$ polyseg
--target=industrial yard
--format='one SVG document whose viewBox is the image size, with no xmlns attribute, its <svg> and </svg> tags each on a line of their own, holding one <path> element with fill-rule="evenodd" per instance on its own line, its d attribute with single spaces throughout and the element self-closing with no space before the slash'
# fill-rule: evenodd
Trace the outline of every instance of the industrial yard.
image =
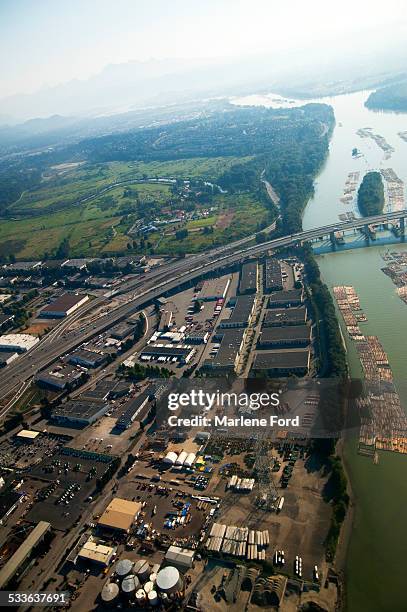
<svg viewBox="0 0 407 612">
<path fill-rule="evenodd" d="M 58 569 L 52 575 L 46 567 L 47 553 L 37 566 L 24 565 L 21 584 L 47 585 L 52 576 L 55 588 L 69 590 L 73 605 L 83 607 L 140 606 L 195 609 L 206 602 L 215 609 L 242 604 L 250 609 L 305 601 L 311 591 L 314 602 L 336 600 L 335 577 L 325 556 L 325 542 L 331 523 L 331 510 L 326 492 L 330 472 L 313 451 L 309 436 L 318 411 L 318 390 L 307 375 L 315 374 L 315 358 L 318 354 L 312 308 L 303 279 L 303 267 L 299 259 L 270 257 L 250 261 L 219 276 L 209 276 L 180 292 L 161 297 L 146 309 L 142 319 L 130 317 L 83 345 L 37 375 L 35 383 L 47 398 L 42 408 L 27 413 L 25 427 L 10 432 L 4 442 L 1 463 L 5 470 L 16 456 L 25 494 L 16 497 L 4 523 L 13 535 L 13 516 L 30 527 L 43 521 L 45 532 L 52 534 L 54 548 L 47 554 L 58 559 Z M 301 418 L 301 427 L 281 427 L 260 437 L 254 424 L 247 433 L 226 425 L 250 417 L 250 411 L 219 403 L 206 415 L 227 420 L 218 430 L 198 423 L 174 428 L 168 425 L 167 394 L 194 381 L 184 379 L 195 371 L 207 390 L 234 375 L 269 379 L 271 392 L 282 386 L 283 394 L 276 418 L 289 416 L 290 401 Z M 68 309 L 89 307 L 80 295 L 56 299 L 40 312 L 73 321 L 75 314 Z M 281 385 L 281 378 L 294 371 L 301 386 Z M 5 556 L 10 571 L 21 571 L 11 554 Z M 262 409 L 255 416 L 262 418 L 271 411 Z M 318 525 L 311 519 L 316 512 L 319 518 Z"/>
</svg>

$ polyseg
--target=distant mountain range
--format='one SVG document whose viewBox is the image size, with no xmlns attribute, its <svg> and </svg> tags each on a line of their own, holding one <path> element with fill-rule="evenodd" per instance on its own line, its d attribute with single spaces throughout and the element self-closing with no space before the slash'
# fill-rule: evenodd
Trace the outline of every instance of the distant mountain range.
<svg viewBox="0 0 407 612">
<path fill-rule="evenodd" d="M 0 145 L 2 154 L 10 148 L 51 146 L 59 141 L 129 129 L 156 121 L 172 120 L 172 114 L 194 112 L 210 100 L 214 104 L 217 98 L 224 98 L 223 105 L 229 96 L 253 93 L 281 93 L 288 96 L 307 97 L 342 93 L 363 89 L 370 89 L 389 84 L 394 77 L 402 72 L 407 62 L 407 48 L 404 41 L 386 45 L 377 55 L 377 41 L 373 35 L 368 46 L 365 42 L 347 47 L 343 51 L 312 49 L 289 51 L 282 49 L 271 56 L 254 56 L 243 58 L 207 60 L 181 60 L 177 59 L 138 61 L 106 66 L 100 73 L 85 80 L 75 80 L 50 88 L 44 88 L 33 94 L 22 94 L 0 99 Z"/>
</svg>

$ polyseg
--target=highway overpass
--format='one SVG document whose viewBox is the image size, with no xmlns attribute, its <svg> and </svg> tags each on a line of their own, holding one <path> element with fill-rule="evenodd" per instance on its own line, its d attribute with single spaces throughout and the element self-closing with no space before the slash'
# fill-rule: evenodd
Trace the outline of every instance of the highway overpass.
<svg viewBox="0 0 407 612">
<path fill-rule="evenodd" d="M 167 292 L 193 281 L 206 274 L 237 263 L 248 257 L 258 256 L 269 250 L 298 245 L 313 239 L 331 237 L 332 232 L 362 229 L 370 225 L 380 225 L 398 221 L 403 235 L 407 209 L 402 211 L 385 213 L 375 216 L 362 218 L 328 225 L 269 240 L 263 243 L 241 248 L 241 242 L 236 243 L 204 253 L 166 264 L 146 275 L 143 279 L 126 284 L 128 292 L 137 290 L 136 297 L 100 318 L 96 324 L 89 324 L 78 330 L 61 337 L 55 334 L 49 342 L 46 337 L 30 351 L 20 357 L 0 372 L 0 392 L 3 398 L 17 389 L 37 372 L 82 343 L 101 333 L 119 321 L 140 310 L 151 301 Z"/>
</svg>

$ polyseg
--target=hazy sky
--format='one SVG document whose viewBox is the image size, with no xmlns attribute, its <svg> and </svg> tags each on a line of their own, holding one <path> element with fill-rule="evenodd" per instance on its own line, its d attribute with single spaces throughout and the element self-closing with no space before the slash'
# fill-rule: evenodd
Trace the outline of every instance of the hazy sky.
<svg viewBox="0 0 407 612">
<path fill-rule="evenodd" d="M 154 58 L 206 58 L 238 56 L 284 48 L 292 49 L 324 43 L 337 47 L 351 45 L 354 38 L 368 37 L 374 30 L 380 46 L 386 41 L 380 38 L 380 29 L 386 39 L 391 31 L 395 38 L 407 37 L 407 0 L 113 0 L 0 0 L 0 50 L 1 98 L 16 93 L 29 92 L 75 78 L 83 79 L 100 71 L 107 64 Z"/>
</svg>

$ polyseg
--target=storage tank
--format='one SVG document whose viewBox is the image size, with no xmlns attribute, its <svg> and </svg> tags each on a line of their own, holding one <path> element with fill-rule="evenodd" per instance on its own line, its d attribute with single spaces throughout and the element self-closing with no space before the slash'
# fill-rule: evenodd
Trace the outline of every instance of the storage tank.
<svg viewBox="0 0 407 612">
<path fill-rule="evenodd" d="M 154 590 L 153 590 L 148 593 L 148 599 L 149 605 L 154 606 L 158 605 L 158 596 L 156 591 Z"/>
<path fill-rule="evenodd" d="M 182 466 L 187 458 L 188 457 L 188 453 L 186 451 L 182 451 L 178 457 L 175 463 L 175 465 Z"/>
<path fill-rule="evenodd" d="M 132 570 L 133 566 L 133 562 L 128 559 L 123 559 L 119 561 L 118 561 L 115 567 L 115 573 L 121 578 L 122 578 L 128 575 Z"/>
<path fill-rule="evenodd" d="M 115 583 L 110 582 L 105 584 L 102 590 L 101 595 L 102 600 L 105 604 L 110 605 L 115 602 L 119 595 L 119 586 Z"/>
<path fill-rule="evenodd" d="M 134 572 L 138 577 L 140 581 L 144 583 L 148 580 L 150 572 L 150 567 L 148 563 L 144 560 L 140 560 L 135 564 L 134 568 Z"/>
<path fill-rule="evenodd" d="M 169 451 L 165 457 L 164 456 L 163 462 L 170 465 L 174 465 L 177 460 L 178 456 L 175 452 L 171 451 L 170 452 Z"/>
<path fill-rule="evenodd" d="M 168 566 L 158 572 L 157 577 L 156 585 L 159 591 L 163 593 L 168 594 L 174 593 L 182 589 L 182 579 L 178 569 L 172 566 Z"/>
<path fill-rule="evenodd" d="M 136 593 L 136 601 L 137 605 L 142 606 L 146 601 L 146 594 L 144 590 L 140 588 Z"/>
<path fill-rule="evenodd" d="M 187 467 L 192 467 L 196 459 L 196 457 L 195 453 L 189 453 L 187 457 L 184 462 L 184 466 Z"/>
<path fill-rule="evenodd" d="M 150 581 L 149 581 L 145 583 L 143 588 L 147 594 L 153 590 L 154 590 L 154 583 Z"/>
<path fill-rule="evenodd" d="M 149 577 L 149 581 L 152 581 L 150 582 L 155 583 L 157 578 L 157 574 L 153 571 L 150 575 Z"/>
<path fill-rule="evenodd" d="M 121 584 L 122 591 L 126 596 L 130 597 L 134 596 L 136 592 L 140 587 L 140 582 L 137 576 L 130 574 L 124 578 Z"/>
</svg>

